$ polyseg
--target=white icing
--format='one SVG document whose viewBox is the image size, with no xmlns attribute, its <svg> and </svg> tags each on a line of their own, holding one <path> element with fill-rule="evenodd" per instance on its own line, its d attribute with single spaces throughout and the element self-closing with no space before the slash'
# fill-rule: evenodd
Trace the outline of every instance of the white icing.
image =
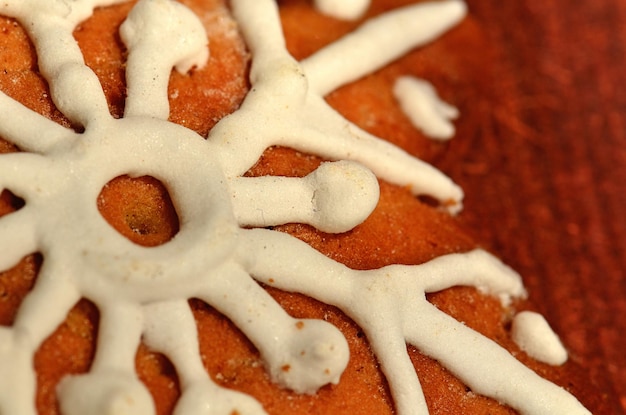
<svg viewBox="0 0 626 415">
<path fill-rule="evenodd" d="M 126 112 L 121 120 L 111 117 L 98 79 L 85 64 L 71 33 L 78 23 L 90 16 L 94 8 L 121 1 L 8 0 L 0 3 L 0 13 L 17 18 L 35 44 L 40 72 L 47 78 L 56 107 L 86 131 L 81 134 L 59 126 L 0 93 L 0 135 L 30 152 L 0 156 L 0 189 L 8 189 L 26 200 L 23 209 L 0 218 L 0 270 L 8 269 L 27 254 L 38 251 L 45 257 L 34 288 L 22 302 L 12 327 L 0 327 L 0 414 L 34 415 L 35 380 L 33 354 L 82 296 L 92 300 L 100 310 L 97 350 L 89 373 L 63 379 L 58 389 L 61 411 L 66 414 L 154 413 L 154 405 L 135 372 L 134 356 L 141 337 L 151 348 L 167 355 L 176 369 L 183 392 L 174 414 L 265 413 L 255 398 L 221 388 L 210 379 L 201 362 L 194 320 L 186 300 L 198 297 L 230 318 L 258 349 L 273 380 L 300 393 L 312 393 L 325 384 L 338 382 L 349 358 L 346 340 L 335 327 L 321 320 L 300 320 L 290 317 L 256 281 L 303 293 L 339 307 L 363 327 L 386 375 L 399 414 L 424 414 L 428 411 L 418 378 L 406 352 L 406 341 L 435 358 L 478 393 L 494 397 L 526 414 L 589 414 L 573 396 L 529 370 L 498 345 L 434 308 L 424 294 L 456 285 L 469 285 L 507 301 L 526 295 L 518 275 L 483 250 L 444 256 L 419 266 L 392 266 L 370 271 L 354 271 L 326 257 L 292 236 L 268 230 L 241 227 L 302 221 L 332 233 L 347 230 L 369 215 L 379 195 L 375 176 L 410 187 L 417 194 L 426 193 L 459 210 L 462 191 L 439 171 L 349 123 L 325 103 L 323 95 L 380 67 L 414 47 L 433 39 L 458 21 L 466 11 L 462 1 L 453 0 L 416 5 L 384 14 L 299 64 L 286 52 L 275 2 L 268 0 L 232 0 L 232 9 L 253 55 L 250 79 L 252 88 L 239 110 L 219 122 L 206 140 L 186 128 L 168 122 L 166 68 L 202 66 L 207 56 L 205 39 L 197 18 L 185 8 L 165 0 L 140 0 L 121 30 L 129 50 L 126 71 L 129 82 Z M 166 185 L 180 217 L 180 231 L 169 243 L 153 248 L 138 247 L 114 231 L 98 213 L 96 200 L 103 185 L 121 174 L 154 176 Z M 302 179 L 242 177 L 266 148 L 277 143 L 339 161 L 322 164 L 314 173 Z M 326 72 L 326 67 L 339 68 L 354 45 L 365 46 L 365 55 L 374 57 L 340 71 Z"/>
<path fill-rule="evenodd" d="M 370 4 L 370 0 L 343 0 L 339 1 L 335 0 L 315 0 L 314 3 L 315 7 L 321 12 L 340 19 L 351 20 L 359 19 L 367 10 Z"/>
<path fill-rule="evenodd" d="M 86 375 L 69 377 L 62 380 L 58 388 L 61 412 L 65 415 L 81 415 L 93 413 L 123 415 L 150 415 L 155 413 L 154 403 L 150 394 L 135 375 L 130 375 L 125 371 L 119 371 L 112 369 L 100 371 L 92 371 Z M 95 413 L 93 408 L 97 408 Z"/>
<path fill-rule="evenodd" d="M 529 311 L 524 311 L 515 315 L 512 324 L 511 335 L 516 344 L 529 355 L 535 359 L 553 365 L 562 365 L 567 361 L 568 355 L 566 350 L 558 337 L 544 317 L 537 313 Z"/>
<path fill-rule="evenodd" d="M 357 163 L 347 161 L 325 162 L 317 169 L 303 179 L 271 176 L 254 179 L 242 178 L 235 179 L 236 185 L 233 190 L 233 199 L 236 215 L 241 225 L 266 227 L 291 222 L 309 223 L 324 232 L 337 233 L 348 231 L 364 221 L 378 204 L 379 190 L 376 178 L 369 170 Z M 311 206 L 303 212 L 302 206 Z M 275 200 L 282 200 L 277 206 Z"/>
<path fill-rule="evenodd" d="M 467 7 L 462 0 L 445 0 L 411 5 L 396 9 L 375 17 L 365 22 L 361 26 L 338 41 L 334 42 L 305 59 L 301 63 L 308 80 L 309 88 L 314 89 L 318 94 L 325 95 L 345 84 L 356 80 L 379 69 L 415 48 L 429 43 L 459 23 L 467 14 Z"/>
<path fill-rule="evenodd" d="M 401 108 L 411 121 L 415 127 L 422 131 L 431 138 L 441 140 L 447 140 L 453 137 L 455 130 L 453 123 L 449 120 L 455 120 L 459 115 L 458 109 L 450 105 L 440 99 L 435 89 L 429 82 L 412 77 L 405 76 L 397 79 L 393 91 L 395 96 L 399 103 Z"/>
<path fill-rule="evenodd" d="M 194 67 L 204 67 L 209 55 L 207 35 L 200 21 L 192 17 L 192 12 L 181 4 L 167 0 L 142 1 L 134 8 L 120 28 L 120 35 L 127 48 L 133 51 L 126 64 L 127 68 L 127 90 L 134 92 L 128 94 L 129 98 L 125 103 L 125 116 L 146 115 L 167 120 L 169 113 L 169 103 L 167 95 L 167 87 L 172 67 L 184 74 Z M 149 93 L 160 93 L 156 96 L 145 95 Z M 158 55 L 153 52 L 159 50 Z M 143 93 L 134 93 L 138 90 Z M 145 106 L 148 101 L 151 105 Z"/>
<path fill-rule="evenodd" d="M 457 0 L 418 4 L 395 10 L 366 22 L 360 29 L 318 51 L 299 64 L 286 51 L 274 1 L 244 1 L 232 2 L 233 12 L 240 25 L 247 44 L 253 54 L 250 78 L 254 86 L 246 97 L 239 110 L 220 121 L 210 133 L 209 139 L 224 149 L 218 152 L 228 178 L 235 177 L 243 174 L 261 155 L 264 150 L 273 145 L 286 146 L 334 160 L 350 159 L 364 164 L 378 177 L 409 188 L 416 194 L 427 194 L 442 202 L 452 213 L 461 210 L 462 190 L 438 170 L 385 141 L 379 139 L 346 120 L 326 103 L 323 96 L 337 88 L 378 69 L 415 47 L 430 41 L 460 20 L 465 12 L 465 4 Z"/>
</svg>

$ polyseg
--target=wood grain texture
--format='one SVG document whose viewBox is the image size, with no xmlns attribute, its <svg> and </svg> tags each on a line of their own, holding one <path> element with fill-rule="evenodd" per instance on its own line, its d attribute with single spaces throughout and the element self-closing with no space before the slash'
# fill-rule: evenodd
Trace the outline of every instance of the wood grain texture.
<svg viewBox="0 0 626 415">
<path fill-rule="evenodd" d="M 503 105 L 492 109 L 491 121 L 478 136 L 472 138 L 472 151 L 463 162 L 451 167 L 454 176 L 466 190 L 466 208 L 461 217 L 510 264 L 523 274 L 531 296 L 569 347 L 572 358 L 584 361 L 591 367 L 593 379 L 605 393 L 614 397 L 614 414 L 624 413 L 626 406 L 626 293 L 626 139 L 626 94 L 624 90 L 626 58 L 626 2 L 585 0 L 573 4 L 564 0 L 545 2 L 526 0 L 503 2 L 495 0 L 468 0 L 471 12 L 488 33 L 498 56 L 496 74 L 492 80 L 493 89 Z"/>
</svg>

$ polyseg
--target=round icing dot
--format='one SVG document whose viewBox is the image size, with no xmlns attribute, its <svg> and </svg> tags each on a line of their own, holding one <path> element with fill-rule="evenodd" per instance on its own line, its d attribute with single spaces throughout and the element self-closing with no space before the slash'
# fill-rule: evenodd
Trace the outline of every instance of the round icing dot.
<svg viewBox="0 0 626 415">
<path fill-rule="evenodd" d="M 315 393 L 320 387 L 329 383 L 338 383 L 340 377 L 348 363 L 349 357 L 348 345 L 346 340 L 338 329 L 324 321 L 314 320 L 302 320 L 286 330 L 291 331 L 287 343 L 276 347 L 280 352 L 271 357 L 271 374 L 274 381 L 300 393 Z"/>
<path fill-rule="evenodd" d="M 367 169 L 357 163 L 345 161 L 330 163 L 324 163 L 306 178 L 313 191 L 311 202 L 313 206 L 311 222 L 319 229 L 326 232 L 339 232 L 348 231 L 364 221 L 374 209 L 379 200 L 379 191 L 376 177 Z"/>
<path fill-rule="evenodd" d="M 560 340 L 549 324 L 543 316 L 535 312 L 528 311 L 524 311 L 517 314 L 513 319 L 511 333 L 513 339 L 518 346 L 529 355 L 537 360 L 553 365 L 561 365 L 567 360 L 568 355 Z"/>
</svg>

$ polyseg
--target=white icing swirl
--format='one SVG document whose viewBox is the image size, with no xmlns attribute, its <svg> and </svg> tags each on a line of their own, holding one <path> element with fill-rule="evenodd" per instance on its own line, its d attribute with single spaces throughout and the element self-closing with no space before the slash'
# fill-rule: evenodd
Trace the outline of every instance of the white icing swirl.
<svg viewBox="0 0 626 415">
<path fill-rule="evenodd" d="M 251 89 L 240 110 L 220 121 L 206 140 L 189 130 L 168 122 L 167 73 L 174 67 L 202 66 L 208 55 L 203 28 L 189 10 L 168 0 L 140 0 L 121 30 L 129 51 L 127 70 L 128 94 L 124 119 L 114 119 L 108 112 L 106 99 L 94 73 L 86 66 L 71 32 L 98 7 L 122 0 L 51 1 L 47 0 L 8 0 L 0 3 L 0 12 L 19 20 L 35 44 L 40 72 L 47 78 L 56 107 L 86 132 L 79 134 L 43 118 L 0 93 L 0 134 L 28 152 L 0 156 L 0 189 L 8 189 L 24 198 L 27 206 L 0 219 L 0 270 L 8 269 L 29 253 L 40 251 L 45 258 L 34 288 L 24 300 L 11 327 L 0 327 L 0 414 L 34 415 L 35 377 L 33 361 L 36 350 L 82 296 L 94 301 L 101 312 L 96 353 L 89 373 L 63 379 L 58 392 L 63 414 L 154 413 L 154 406 L 144 385 L 136 378 L 134 356 L 142 335 L 150 347 L 167 355 L 176 369 L 183 393 L 174 412 L 178 415 L 230 413 L 261 414 L 265 410 L 251 397 L 223 389 L 210 380 L 199 355 L 196 327 L 186 299 L 199 298 L 228 316 L 257 347 L 273 380 L 300 393 L 312 393 L 325 384 L 338 382 L 349 358 L 346 340 L 335 327 L 323 321 L 292 319 L 255 280 L 299 292 L 339 307 L 363 327 L 387 377 L 398 412 L 404 415 L 428 412 L 419 381 L 406 352 L 406 341 L 438 360 L 475 391 L 497 399 L 527 414 L 589 414 L 573 396 L 526 368 L 498 345 L 434 308 L 424 294 L 456 285 L 470 285 L 507 301 L 526 294 L 517 274 L 483 251 L 443 256 L 420 266 L 392 266 L 366 272 L 352 270 L 324 256 L 293 237 L 269 230 L 241 228 L 301 221 L 331 233 L 349 230 L 369 215 L 379 195 L 375 178 L 367 169 L 394 183 L 411 186 L 416 194 L 427 193 L 459 210 L 462 191 L 439 171 L 351 124 L 326 104 L 323 95 L 388 63 L 408 50 L 432 39 L 463 18 L 466 6 L 459 0 L 426 3 L 390 12 L 363 25 L 361 29 L 298 64 L 286 51 L 275 2 L 268 0 L 232 0 L 232 9 L 252 52 Z M 96 198 L 103 185 L 120 174 L 155 176 L 167 186 L 180 216 L 180 232 L 169 242 L 153 249 L 136 246 L 115 232 L 97 212 Z M 241 177 L 267 147 L 278 143 L 334 160 L 303 179 Z M 340 71 L 326 71 L 338 67 L 356 44 L 374 58 Z M 276 199 L 288 199 L 288 209 L 271 211 L 282 203 Z M 259 220 L 255 209 L 267 212 Z"/>
</svg>

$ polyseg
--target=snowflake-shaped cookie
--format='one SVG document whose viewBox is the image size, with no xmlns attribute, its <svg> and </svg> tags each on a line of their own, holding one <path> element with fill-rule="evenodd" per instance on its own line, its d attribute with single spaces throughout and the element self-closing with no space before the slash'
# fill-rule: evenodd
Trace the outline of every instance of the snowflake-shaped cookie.
<svg viewBox="0 0 626 415">
<path fill-rule="evenodd" d="M 91 15 L 95 7 L 119 3 L 125 0 L 7 0 L 0 3 L 0 13 L 16 18 L 30 35 L 37 52 L 39 69 L 48 82 L 55 105 L 81 132 L 59 126 L 0 93 L 0 134 L 26 152 L 0 156 L 0 189 L 8 189 L 25 200 L 25 207 L 0 219 L 0 270 L 8 269 L 29 253 L 40 252 L 44 260 L 35 285 L 20 307 L 13 326 L 0 328 L 0 413 L 34 415 L 35 378 L 32 356 L 80 298 L 89 298 L 101 310 L 96 353 L 89 373 L 65 378 L 57 389 L 63 414 L 155 413 L 150 395 L 135 373 L 134 356 L 141 338 L 153 349 L 168 356 L 177 371 L 182 391 L 175 414 L 259 414 L 265 411 L 254 398 L 217 386 L 204 370 L 199 352 L 195 323 L 186 300 L 199 298 L 229 317 L 258 348 L 274 381 L 297 392 L 312 393 L 325 384 L 338 382 L 349 358 L 346 340 L 336 328 L 325 321 L 292 319 L 256 282 L 305 294 L 340 308 L 363 328 L 388 380 L 399 414 L 425 414 L 428 410 L 417 378 L 406 351 L 406 341 L 440 362 L 475 391 L 495 398 L 527 413 L 582 414 L 587 412 L 565 391 L 534 374 L 498 345 L 443 313 L 426 301 L 425 294 L 456 285 L 469 285 L 501 297 L 504 302 L 525 294 L 519 276 L 485 251 L 448 255 L 419 266 L 392 266 L 370 271 L 355 271 L 328 258 L 289 235 L 258 227 L 295 222 L 307 223 L 325 232 L 345 232 L 368 217 L 379 199 L 376 176 L 433 197 L 453 211 L 459 210 L 462 192 L 441 172 L 353 125 L 326 104 L 323 95 L 382 66 L 411 49 L 432 39 L 462 18 L 466 7 L 458 0 L 429 3 L 388 12 L 299 63 L 286 52 L 276 5 L 272 0 L 232 0 L 231 8 L 252 53 L 251 89 L 239 110 L 220 121 L 206 140 L 194 132 L 168 121 L 167 81 L 172 67 L 182 72 L 204 64 L 208 55 L 206 34 L 198 19 L 183 5 L 169 0 L 139 0 L 119 31 L 129 51 L 126 67 L 127 93 L 123 119 L 112 118 L 96 75 L 87 67 L 72 34 L 76 26 Z M 97 195 L 111 179 L 123 175 L 151 175 L 165 184 L 179 214 L 180 231 L 170 242 L 151 248 L 137 246 L 117 233 L 97 211 Z M 330 159 L 305 178 L 242 176 L 271 145 L 283 145 Z M 342 65 L 349 54 L 360 65 Z"/>
</svg>

